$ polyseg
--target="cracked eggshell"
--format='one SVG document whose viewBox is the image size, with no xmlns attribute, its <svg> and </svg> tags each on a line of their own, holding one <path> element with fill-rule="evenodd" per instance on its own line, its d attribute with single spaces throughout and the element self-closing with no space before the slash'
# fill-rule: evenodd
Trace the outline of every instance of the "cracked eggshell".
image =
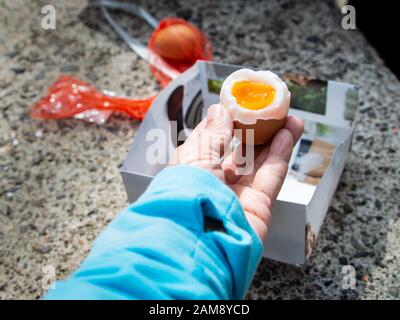
<svg viewBox="0 0 400 320">
<path fill-rule="evenodd" d="M 235 136 L 244 143 L 258 145 L 263 144 L 269 141 L 285 124 L 287 119 L 286 117 L 282 119 L 272 119 L 266 120 L 262 119 L 258 119 L 255 124 L 246 125 L 238 121 L 234 121 L 234 129 L 241 129 L 240 131 L 238 130 L 235 131 Z M 248 129 L 254 129 L 254 136 L 253 141 L 246 139 L 246 133 L 249 132 Z"/>
<path fill-rule="evenodd" d="M 236 136 L 244 143 L 252 143 L 251 141 L 247 141 L 245 129 L 254 129 L 254 139 L 253 144 L 257 145 L 265 143 L 273 137 L 278 130 L 282 128 L 285 124 L 288 113 L 290 102 L 290 93 L 285 83 L 277 75 L 270 71 L 255 71 L 248 69 L 240 69 L 227 77 L 222 86 L 220 96 L 221 104 L 227 108 L 231 113 L 234 123 L 234 129 L 242 129 L 242 132 L 236 132 Z M 275 89 L 275 95 L 273 101 L 268 105 L 262 108 L 255 110 L 245 108 L 240 106 L 232 93 L 233 85 L 239 81 L 247 81 L 258 82 L 270 85 Z"/>
</svg>

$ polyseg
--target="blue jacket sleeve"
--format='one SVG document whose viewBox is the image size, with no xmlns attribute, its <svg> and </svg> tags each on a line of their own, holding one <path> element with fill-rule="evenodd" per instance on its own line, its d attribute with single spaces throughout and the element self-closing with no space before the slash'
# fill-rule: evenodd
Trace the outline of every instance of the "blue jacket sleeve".
<svg viewBox="0 0 400 320">
<path fill-rule="evenodd" d="M 201 169 L 187 166 L 176 166 L 162 170 L 154 179 L 143 195 L 114 219 L 96 239 L 90 253 L 75 273 L 66 280 L 57 282 L 55 289 L 48 292 L 46 299 L 243 299 L 262 255 L 262 243 L 248 223 L 241 206 L 233 192 L 215 176 Z M 205 225 L 205 219 L 218 220 L 223 224 L 222 230 L 208 229 Z"/>
</svg>

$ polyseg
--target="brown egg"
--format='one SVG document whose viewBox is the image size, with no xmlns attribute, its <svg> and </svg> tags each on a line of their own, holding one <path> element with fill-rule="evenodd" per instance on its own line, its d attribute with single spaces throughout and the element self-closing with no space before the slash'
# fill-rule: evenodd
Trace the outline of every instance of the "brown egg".
<svg viewBox="0 0 400 320">
<path fill-rule="evenodd" d="M 259 118 L 255 124 L 243 124 L 237 121 L 234 121 L 234 129 L 241 129 L 241 131 L 235 131 L 236 135 L 235 136 L 244 143 L 250 143 L 246 139 L 246 130 L 250 129 L 254 130 L 254 139 L 253 144 L 258 145 L 263 144 L 267 142 L 285 125 L 286 121 L 286 118 L 277 120 L 275 119 L 264 120 Z"/>
<path fill-rule="evenodd" d="M 189 59 L 196 55 L 196 46 L 200 44 L 195 44 L 199 39 L 197 32 L 193 29 L 188 26 L 181 24 L 175 24 L 166 27 L 158 32 L 154 40 L 155 49 L 159 55 L 165 58 L 171 59 L 182 60 Z"/>
</svg>

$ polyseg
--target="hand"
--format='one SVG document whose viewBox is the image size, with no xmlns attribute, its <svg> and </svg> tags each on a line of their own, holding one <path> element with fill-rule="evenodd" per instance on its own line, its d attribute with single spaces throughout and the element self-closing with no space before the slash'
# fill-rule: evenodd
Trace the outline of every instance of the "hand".
<svg viewBox="0 0 400 320">
<path fill-rule="evenodd" d="M 265 240 L 271 216 L 272 207 L 285 179 L 292 150 L 294 145 L 300 137 L 303 131 L 303 121 L 297 117 L 289 116 L 284 128 L 280 130 L 268 144 L 254 147 L 254 171 L 247 175 L 237 175 L 236 155 L 235 151 L 228 155 L 223 153 L 228 149 L 233 133 L 233 121 L 227 109 L 218 105 L 213 105 L 208 110 L 207 116 L 193 131 L 184 143 L 176 149 L 170 161 L 170 165 L 184 164 L 200 167 L 212 173 L 224 182 L 235 192 L 243 208 L 248 222 L 261 240 Z M 221 161 L 222 156 L 226 157 Z"/>
</svg>

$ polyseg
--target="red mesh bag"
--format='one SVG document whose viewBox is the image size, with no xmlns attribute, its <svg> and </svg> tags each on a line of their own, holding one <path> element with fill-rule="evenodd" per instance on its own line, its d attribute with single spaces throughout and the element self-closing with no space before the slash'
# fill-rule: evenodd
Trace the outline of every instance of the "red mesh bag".
<svg viewBox="0 0 400 320">
<path fill-rule="evenodd" d="M 61 75 L 56 81 L 48 90 L 47 94 L 40 99 L 36 104 L 32 106 L 30 113 L 33 118 L 48 119 L 58 119 L 72 117 L 79 115 L 83 118 L 91 122 L 102 123 L 105 121 L 112 111 L 116 111 L 123 112 L 138 120 L 142 120 L 155 97 L 154 95 L 146 99 L 139 100 L 110 96 L 96 90 L 96 88 L 88 83 L 82 81 L 71 76 Z"/>
<path fill-rule="evenodd" d="M 123 112 L 138 120 L 142 120 L 154 99 L 155 95 L 145 99 L 131 99 L 112 96 L 96 90 L 94 86 L 70 76 L 60 76 L 48 90 L 47 94 L 38 101 L 31 109 L 32 118 L 49 119 L 56 119 L 73 117 L 100 124 L 105 122 L 113 111 Z M 161 21 L 153 33 L 148 44 L 150 68 L 152 73 L 162 87 L 166 86 L 172 79 L 190 67 L 198 60 L 212 60 L 211 44 L 203 32 L 188 22 L 178 18 L 166 18 Z"/>
</svg>

